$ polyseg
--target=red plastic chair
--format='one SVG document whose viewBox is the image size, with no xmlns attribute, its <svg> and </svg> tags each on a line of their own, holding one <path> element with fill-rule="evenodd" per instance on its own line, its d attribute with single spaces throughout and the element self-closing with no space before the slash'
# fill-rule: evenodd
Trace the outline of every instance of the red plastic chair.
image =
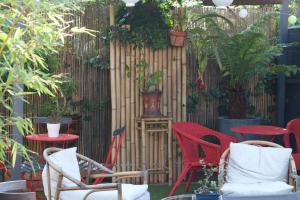
<svg viewBox="0 0 300 200">
<path fill-rule="evenodd" d="M 5 177 L 8 173 L 8 171 L 4 163 L 0 161 L 0 170 L 2 174 L 1 173 L 2 177 L 2 182 L 4 182 L 5 181 Z"/>
<path fill-rule="evenodd" d="M 105 163 L 103 165 L 108 168 L 111 169 L 116 165 L 117 159 L 118 154 L 121 148 L 122 143 L 125 133 L 125 125 L 124 127 L 118 128 L 113 131 L 113 135 L 109 150 Z M 104 178 L 97 178 L 94 182 L 93 184 L 98 184 L 102 182 Z M 117 146 L 116 151 L 112 159 L 112 151 L 115 144 Z M 101 172 L 104 174 L 105 174 L 105 172 Z"/>
<path fill-rule="evenodd" d="M 290 148 L 291 148 L 291 144 L 290 139 L 292 134 L 295 138 L 295 142 L 296 148 L 293 152 L 292 155 L 295 161 L 296 166 L 297 170 L 300 170 L 300 118 L 296 118 L 288 122 L 288 123 L 286 128 L 289 130 L 289 134 L 285 134 L 284 137 L 284 146 Z"/>
<path fill-rule="evenodd" d="M 175 134 L 181 150 L 183 158 L 183 169 L 174 186 L 169 194 L 170 197 L 175 193 L 177 189 L 189 171 L 190 175 L 186 183 L 185 192 L 188 192 L 191 182 L 197 171 L 202 169 L 203 165 L 212 164 L 213 166 L 217 166 L 219 162 L 220 158 L 222 154 L 229 146 L 230 142 L 237 142 L 239 141 L 235 138 L 216 131 L 212 130 L 201 125 L 189 122 L 179 122 L 171 124 Z M 219 144 L 212 143 L 205 140 L 209 137 L 213 138 L 217 140 Z M 204 155 L 199 155 L 198 150 L 200 144 Z M 201 159 L 203 162 L 199 163 Z"/>
</svg>

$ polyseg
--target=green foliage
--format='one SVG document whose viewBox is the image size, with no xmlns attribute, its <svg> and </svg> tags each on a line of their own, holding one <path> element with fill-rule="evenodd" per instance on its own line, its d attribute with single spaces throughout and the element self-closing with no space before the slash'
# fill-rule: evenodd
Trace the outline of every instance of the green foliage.
<svg viewBox="0 0 300 200">
<path fill-rule="evenodd" d="M 30 119 L 23 117 L 13 117 L 12 107 L 13 99 L 17 97 L 26 102 L 25 97 L 34 93 L 54 96 L 59 89 L 59 84 L 63 82 L 62 75 L 53 75 L 48 73 L 48 67 L 46 60 L 51 57 L 56 55 L 58 51 L 64 44 L 64 38 L 73 35 L 73 31 L 80 32 L 86 32 L 86 29 L 70 29 L 72 22 L 64 20 L 64 14 L 71 14 L 69 11 L 77 8 L 75 0 L 71 1 L 63 0 L 47 0 L 43 1 L 29 0 L 24 1 L 6 0 L 0 1 L 0 99 L 0 103 L 4 110 L 0 116 L 0 162 L 4 163 L 8 162 L 7 153 L 11 149 L 12 165 L 16 164 L 15 163 L 17 152 L 22 152 L 25 158 L 29 158 L 26 148 L 12 139 L 10 135 L 11 126 L 15 125 L 23 136 L 32 133 L 32 125 Z M 23 90 L 19 85 L 23 85 L 27 90 Z"/>
<path fill-rule="evenodd" d="M 276 56 L 280 55 L 283 49 L 277 45 L 270 44 L 268 40 L 264 34 L 255 32 L 250 30 L 244 30 L 246 31 L 232 35 L 226 35 L 218 40 L 218 50 L 215 57 L 219 60 L 220 67 L 224 76 L 229 78 L 229 87 L 233 88 L 244 87 L 245 85 L 245 81 L 249 80 L 255 76 L 265 77 L 267 75 L 280 73 L 281 72 L 290 75 L 297 72 L 297 68 L 291 66 L 289 67 L 272 64 Z M 225 51 L 221 51 L 220 49 L 226 49 Z"/>
<path fill-rule="evenodd" d="M 198 14 L 192 13 L 191 20 L 194 24 L 198 24 L 194 28 L 190 28 L 189 31 L 188 40 L 190 49 L 195 55 L 198 65 L 198 70 L 199 78 L 202 79 L 208 63 L 208 59 L 216 52 L 217 48 L 215 42 L 216 38 L 220 38 L 224 37 L 225 30 L 220 27 L 217 21 L 222 22 L 233 30 L 234 28 L 232 22 L 223 16 L 215 13 L 205 14 Z"/>
<path fill-rule="evenodd" d="M 187 7 L 181 7 L 178 9 L 174 9 L 172 13 L 172 29 L 176 31 L 183 31 L 183 32 L 187 31 L 190 27 L 191 23 L 190 22 L 192 15 L 191 17 L 192 13 L 191 10 L 186 8 Z"/>
<path fill-rule="evenodd" d="M 169 4 L 164 4 L 159 2 L 153 1 L 145 1 L 147 2 L 140 1 L 132 8 L 128 10 L 123 6 L 119 11 L 116 18 L 116 25 L 109 27 L 105 30 L 103 34 L 103 38 L 107 40 L 119 41 L 124 45 L 128 44 L 132 44 L 136 47 L 141 47 L 145 46 L 145 45 L 154 49 L 164 48 L 168 47 L 169 43 L 169 38 L 168 34 L 171 22 L 170 18 L 167 14 L 171 8 Z M 124 25 L 130 25 L 129 29 L 125 28 L 124 29 Z"/>
<path fill-rule="evenodd" d="M 201 163 L 202 161 L 203 166 L 202 170 L 204 177 L 198 181 L 199 187 L 196 191 L 195 189 L 195 193 L 207 194 L 213 191 L 217 191 L 218 190 L 217 183 L 216 181 L 212 180 L 213 179 L 213 175 L 218 172 L 218 167 L 214 167 L 214 166 L 210 164 L 207 165 L 203 162 L 205 161 L 200 160 Z"/>
<path fill-rule="evenodd" d="M 218 64 L 224 79 L 222 86 L 224 93 L 224 100 L 221 108 L 222 112 L 228 111 L 229 116 L 234 118 L 245 117 L 246 111 L 252 115 L 256 114 L 253 106 L 249 104 L 249 97 L 259 90 L 250 92 L 246 84 L 255 77 L 262 81 L 267 77 L 275 75 L 279 73 L 283 73 L 288 76 L 298 73 L 299 69 L 295 66 L 285 66 L 275 64 L 276 58 L 281 55 L 283 49 L 281 45 L 277 45 L 273 44 L 273 38 L 269 39 L 267 35 L 266 24 L 268 16 L 262 18 L 250 26 L 245 30 L 240 32 L 234 31 L 237 30 L 229 20 L 216 14 L 211 14 L 208 16 L 200 16 L 199 19 L 204 22 L 192 29 L 190 36 L 191 46 L 196 56 L 198 66 L 199 78 L 202 79 L 207 65 L 208 58 L 214 58 Z M 220 18 L 227 23 L 230 29 L 221 29 L 215 18 Z M 242 95 L 246 98 L 241 97 L 238 101 L 234 102 L 238 96 Z"/>
<path fill-rule="evenodd" d="M 56 93 L 55 97 L 51 97 L 46 101 L 41 104 L 36 112 L 37 116 L 49 117 L 53 122 L 57 122 L 64 116 L 68 117 L 69 116 L 74 116 L 83 115 L 85 120 L 87 121 L 91 119 L 90 113 L 97 110 L 103 110 L 107 105 L 110 101 L 104 101 L 100 103 L 95 103 L 85 98 L 78 100 L 77 101 L 74 97 L 79 88 L 79 81 L 75 79 L 68 75 L 66 75 L 62 80 L 62 84 L 59 84 L 60 91 Z"/>
<path fill-rule="evenodd" d="M 109 61 L 108 60 L 104 60 L 104 61 L 101 59 L 99 55 L 97 56 L 91 57 L 87 59 L 83 60 L 83 64 L 87 64 L 92 66 L 93 67 L 98 68 L 102 70 L 108 70 L 110 68 L 109 63 Z"/>
<path fill-rule="evenodd" d="M 137 82 L 140 88 L 143 92 L 148 92 L 155 91 L 157 88 L 161 80 L 163 75 L 163 71 L 156 71 L 152 73 L 148 73 L 147 70 L 149 66 L 149 65 L 145 60 L 141 60 L 139 63 L 134 66 L 136 70 L 136 75 L 135 80 L 137 80 Z M 126 72 L 128 77 L 131 77 L 132 72 L 129 66 L 126 66 Z"/>
<path fill-rule="evenodd" d="M 78 115 L 79 112 L 83 117 L 83 120 L 88 121 L 90 121 L 92 117 L 91 114 L 92 112 L 97 111 L 102 111 L 107 107 L 109 106 L 110 100 L 105 100 L 98 103 L 96 103 L 92 101 L 85 98 L 82 99 L 78 101 L 74 101 L 74 100 L 70 102 L 71 108 L 73 112 L 69 113 L 69 115 Z"/>
</svg>

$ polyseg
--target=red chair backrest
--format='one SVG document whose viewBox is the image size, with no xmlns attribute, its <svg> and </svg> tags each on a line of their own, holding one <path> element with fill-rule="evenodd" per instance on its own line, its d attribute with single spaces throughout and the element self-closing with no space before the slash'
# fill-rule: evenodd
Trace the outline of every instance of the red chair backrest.
<svg viewBox="0 0 300 200">
<path fill-rule="evenodd" d="M 285 127 L 289 130 L 289 134 L 285 134 L 284 137 L 284 141 L 285 147 L 291 147 L 290 141 L 290 137 L 292 133 L 295 137 L 296 151 L 298 153 L 300 153 L 300 118 L 296 118 L 288 122 L 287 127 Z"/>
<path fill-rule="evenodd" d="M 118 154 L 121 148 L 122 143 L 125 133 L 125 125 L 124 127 L 118 128 L 113 131 L 113 135 L 109 150 L 106 160 L 104 164 L 105 164 L 105 166 L 113 167 L 116 163 Z M 112 151 L 115 144 L 116 146 L 116 151 L 113 158 L 112 157 Z"/>
<path fill-rule="evenodd" d="M 237 142 L 237 139 L 214 130 L 205 127 L 199 124 L 188 122 L 178 122 L 171 124 L 182 152 L 184 163 L 191 162 L 198 162 L 202 158 L 205 163 L 209 163 L 217 165 L 221 156 L 225 149 L 229 147 L 230 142 Z M 217 139 L 219 144 L 217 144 L 210 142 L 205 139 L 207 136 L 211 136 Z M 199 155 L 198 150 L 200 144 L 202 149 L 204 156 Z"/>
</svg>

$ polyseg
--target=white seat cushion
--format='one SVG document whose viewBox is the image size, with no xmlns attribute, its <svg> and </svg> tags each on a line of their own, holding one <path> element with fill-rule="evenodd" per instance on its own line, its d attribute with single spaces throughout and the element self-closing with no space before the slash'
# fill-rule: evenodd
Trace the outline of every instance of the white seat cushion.
<svg viewBox="0 0 300 200">
<path fill-rule="evenodd" d="M 122 184 L 122 200 L 150 200 L 150 195 L 148 191 L 148 185 L 138 185 L 126 184 Z M 118 200 L 118 197 L 117 190 L 113 190 L 115 191 L 100 191 L 92 194 L 88 196 L 87 200 Z M 79 190 L 77 191 L 65 191 L 60 193 L 60 200 L 82 200 L 84 197 L 90 190 Z"/>
<path fill-rule="evenodd" d="M 61 151 L 54 153 L 49 156 L 49 160 L 50 160 L 59 167 L 60 167 L 62 171 L 75 179 L 80 181 L 81 177 L 80 175 L 80 171 L 77 158 L 76 156 L 76 152 L 77 148 L 75 147 L 73 148 L 65 149 Z M 51 190 L 52 198 L 54 195 L 56 190 L 58 179 L 59 174 L 53 169 L 50 167 L 51 186 Z M 44 192 L 48 200 L 48 190 L 47 177 L 47 173 L 46 166 L 45 166 L 42 173 L 42 177 L 44 189 Z M 62 182 L 62 186 L 65 187 L 69 187 L 76 186 L 76 184 L 65 178 L 63 178 Z"/>
<path fill-rule="evenodd" d="M 287 180 L 289 161 L 292 150 L 288 148 L 259 147 L 257 146 L 239 143 L 230 143 L 230 151 L 228 164 L 227 175 L 227 179 L 226 179 L 228 183 L 256 183 L 272 181 L 287 182 Z"/>
<path fill-rule="evenodd" d="M 259 183 L 251 184 L 231 183 L 225 183 L 221 189 L 222 194 L 227 195 L 260 195 L 277 194 L 281 194 L 288 193 L 292 192 L 293 187 L 284 182 L 263 182 Z"/>
</svg>

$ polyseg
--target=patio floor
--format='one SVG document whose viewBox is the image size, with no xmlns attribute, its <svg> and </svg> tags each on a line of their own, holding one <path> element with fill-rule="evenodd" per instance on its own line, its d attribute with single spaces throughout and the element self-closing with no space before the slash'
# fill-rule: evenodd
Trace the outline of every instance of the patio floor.
<svg viewBox="0 0 300 200">
<path fill-rule="evenodd" d="M 171 188 L 171 186 L 167 185 L 151 185 L 150 184 L 149 189 L 151 196 L 151 200 L 160 200 L 165 197 L 167 197 L 169 192 L 170 192 Z M 182 194 L 186 193 L 184 191 L 185 184 L 181 184 L 179 188 L 177 189 L 176 194 Z M 194 182 L 196 183 L 192 183 L 190 189 L 188 193 L 193 193 L 196 188 L 198 187 L 198 183 Z"/>
</svg>

